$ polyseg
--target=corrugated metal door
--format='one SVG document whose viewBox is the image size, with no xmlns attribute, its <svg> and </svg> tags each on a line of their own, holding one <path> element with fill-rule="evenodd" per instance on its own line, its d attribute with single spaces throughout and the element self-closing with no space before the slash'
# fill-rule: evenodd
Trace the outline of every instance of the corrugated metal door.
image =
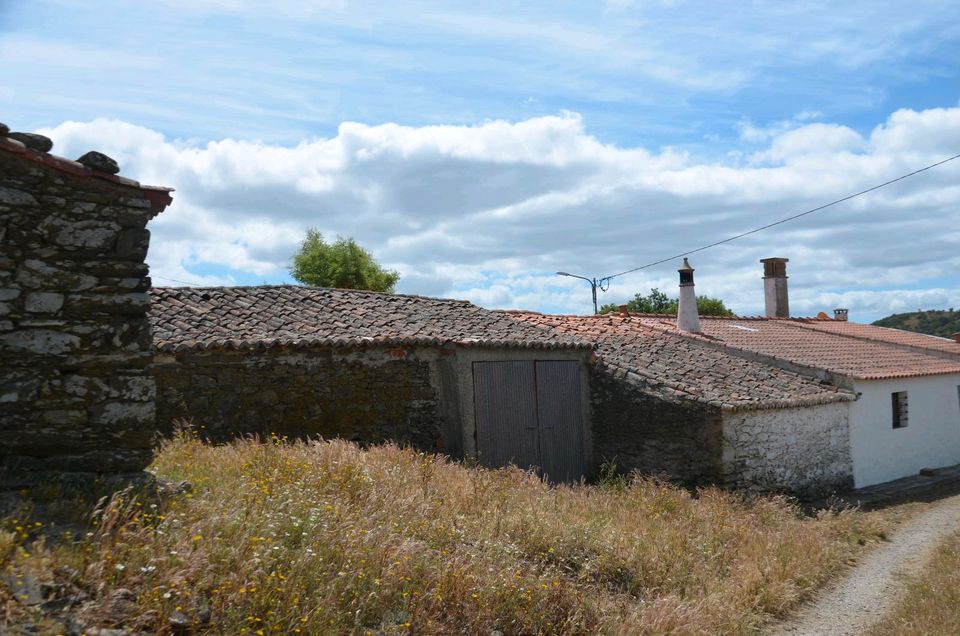
<svg viewBox="0 0 960 636">
<path fill-rule="evenodd" d="M 492 467 L 504 466 L 511 463 L 523 468 L 537 467 L 553 481 L 575 481 L 584 474 L 583 429 L 580 378 L 580 363 L 575 361 L 498 361 L 494 362 L 475 362 L 473 366 L 478 459 L 481 464 Z"/>
<path fill-rule="evenodd" d="M 491 467 L 498 467 L 513 464 L 523 467 L 540 466 L 539 441 L 537 427 L 536 387 L 534 363 L 530 361 L 500 361 L 494 362 L 474 362 L 473 367 L 478 459 L 481 464 Z"/>
<path fill-rule="evenodd" d="M 583 426 L 581 404 L 580 365 L 575 361 L 536 361 L 537 399 L 542 471 L 553 481 L 576 481 L 584 474 Z"/>
</svg>

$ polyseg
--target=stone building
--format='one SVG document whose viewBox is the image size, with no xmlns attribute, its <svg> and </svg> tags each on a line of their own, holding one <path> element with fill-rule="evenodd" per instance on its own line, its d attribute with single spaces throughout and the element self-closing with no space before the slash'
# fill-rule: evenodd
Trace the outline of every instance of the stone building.
<svg viewBox="0 0 960 636">
<path fill-rule="evenodd" d="M 120 176 L 114 161 L 94 151 L 73 162 L 50 154 L 51 140 L 36 134 L 11 133 L 0 124 L 0 386 L 0 472 L 27 473 L 38 470 L 82 472 L 135 472 L 148 465 L 154 440 L 155 382 L 148 369 L 153 355 L 147 315 L 150 281 L 144 260 L 150 237 L 145 225 L 171 202 L 170 189 L 145 186 Z"/>
<path fill-rule="evenodd" d="M 670 324 L 670 330 L 647 325 L 647 317 L 632 315 L 562 316 L 510 311 L 515 319 L 551 328 L 596 342 L 598 361 L 591 371 L 594 464 L 613 462 L 620 472 L 637 471 L 665 476 L 692 484 L 717 483 L 740 489 L 783 490 L 802 494 L 845 489 L 852 485 L 847 419 L 848 405 L 856 396 L 851 392 L 790 371 L 745 358 L 703 344 L 675 329 L 676 318 L 655 317 Z M 711 320 L 700 316 L 701 325 Z"/>
<path fill-rule="evenodd" d="M 591 394 L 594 416 L 594 464 L 613 460 L 620 469 L 658 473 L 693 483 L 713 482 L 739 488 L 768 489 L 810 494 L 877 484 L 938 467 L 960 463 L 960 341 L 848 322 L 846 310 L 837 310 L 835 318 L 789 318 L 785 258 L 764 259 L 767 318 L 699 316 L 695 322 L 670 316 L 631 314 L 622 309 L 618 316 L 558 316 L 510 311 L 512 317 L 596 342 L 599 362 L 591 371 Z M 692 269 L 686 261 L 680 271 L 682 287 L 693 287 Z"/>
<path fill-rule="evenodd" d="M 486 466 L 513 464 L 538 467 L 553 480 L 574 480 L 590 472 L 590 422 L 586 372 L 593 346 L 576 338 L 531 325 L 520 324 L 499 313 L 482 309 L 467 302 L 373 292 L 292 286 L 154 289 L 150 316 L 156 347 L 155 370 L 159 388 L 159 426 L 167 432 L 180 420 L 190 420 L 208 438 L 221 441 L 242 434 L 339 437 L 369 444 L 392 440 L 426 450 L 441 450 L 455 457 L 473 457 Z"/>
<path fill-rule="evenodd" d="M 718 483 L 737 488 L 813 493 L 879 483 L 929 468 L 960 463 L 960 342 L 847 322 L 845 309 L 831 317 L 789 318 L 785 258 L 764 259 L 766 318 L 715 318 L 696 315 L 693 270 L 686 261 L 681 269 L 680 319 L 653 315 L 561 316 L 484 310 L 468 302 L 368 292 L 287 286 L 151 289 L 145 260 L 149 239 L 147 223 L 171 202 L 170 189 L 145 186 L 120 176 L 114 161 L 94 151 L 73 162 L 50 154 L 50 140 L 0 126 L 0 475 L 43 470 L 97 473 L 136 472 L 149 463 L 157 429 L 168 433 L 178 420 L 190 420 L 210 439 L 223 440 L 243 434 L 340 437 L 368 444 L 391 440 L 496 466 L 535 467 L 555 481 L 578 480 L 609 460 L 622 470 L 666 475 L 690 483 Z"/>
<path fill-rule="evenodd" d="M 748 357 L 773 368 L 786 368 L 853 393 L 857 399 L 848 404 L 846 413 L 853 485 L 859 487 L 881 483 L 916 473 L 925 468 L 936 468 L 960 463 L 960 343 L 948 339 L 825 318 L 763 319 L 703 319 L 700 333 L 687 336 L 738 355 Z M 657 320 L 639 319 L 649 325 Z M 674 328 L 659 321 L 664 329 Z"/>
</svg>

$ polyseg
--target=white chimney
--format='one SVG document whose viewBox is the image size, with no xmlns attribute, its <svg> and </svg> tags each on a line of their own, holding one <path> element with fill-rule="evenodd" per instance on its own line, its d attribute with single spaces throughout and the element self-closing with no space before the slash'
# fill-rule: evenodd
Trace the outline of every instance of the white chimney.
<svg viewBox="0 0 960 636">
<path fill-rule="evenodd" d="M 682 266 L 678 271 L 680 276 L 680 291 L 677 320 L 678 330 L 690 332 L 700 332 L 700 326 L 693 275 L 694 271 L 685 257 Z"/>
<path fill-rule="evenodd" d="M 764 264 L 764 276 L 765 316 L 770 317 L 777 317 L 786 318 L 790 316 L 787 284 L 786 265 L 789 259 L 774 257 L 759 260 Z"/>
</svg>

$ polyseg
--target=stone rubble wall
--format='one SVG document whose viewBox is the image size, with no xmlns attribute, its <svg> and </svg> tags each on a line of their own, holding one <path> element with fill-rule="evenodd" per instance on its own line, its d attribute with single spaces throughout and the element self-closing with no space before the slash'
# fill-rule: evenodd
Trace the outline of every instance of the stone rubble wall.
<svg viewBox="0 0 960 636">
<path fill-rule="evenodd" d="M 393 441 L 423 450 L 441 449 L 444 426 L 439 374 L 436 362 L 440 352 L 428 348 L 398 349 L 374 347 L 363 349 L 269 349 L 258 351 L 193 352 L 157 355 L 154 366 L 159 390 L 158 425 L 163 434 L 170 434 L 180 421 L 187 421 L 202 437 L 215 441 L 224 441 L 253 433 L 263 438 L 273 435 L 295 438 L 341 438 L 365 444 Z"/>
<path fill-rule="evenodd" d="M 149 240 L 148 221 L 155 213 L 140 189 L 92 178 L 72 177 L 47 166 L 0 151 L 0 403 L 0 460 L 8 470 L 55 470 L 89 472 L 139 471 L 150 461 L 155 425 L 155 383 L 148 371 L 152 345 L 147 317 L 149 280 L 145 261 Z"/>
<path fill-rule="evenodd" d="M 728 413 L 723 417 L 723 437 L 724 485 L 744 490 L 775 490 L 803 496 L 843 491 L 853 487 L 853 478 L 849 430 L 850 403 L 843 402 L 817 406 Z"/>
<path fill-rule="evenodd" d="M 688 484 L 714 483 L 722 478 L 721 458 L 722 446 L 720 409 L 706 405 L 669 399 L 658 394 L 655 388 L 646 386 L 643 378 L 599 364 L 591 368 L 590 389 L 593 418 L 593 450 L 595 465 L 601 468 L 612 461 L 620 474 L 635 471 L 645 474 L 662 476 Z"/>
</svg>

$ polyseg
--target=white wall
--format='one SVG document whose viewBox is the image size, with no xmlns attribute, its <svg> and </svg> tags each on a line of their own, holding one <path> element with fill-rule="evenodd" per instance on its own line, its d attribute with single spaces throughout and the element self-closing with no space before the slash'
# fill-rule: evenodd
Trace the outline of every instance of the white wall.
<svg viewBox="0 0 960 636">
<path fill-rule="evenodd" d="M 957 388 L 960 383 L 960 374 L 888 380 L 856 381 L 853 388 L 862 395 L 851 407 L 850 430 L 854 480 L 855 487 L 862 487 L 916 474 L 923 468 L 933 468 L 960 464 L 960 401 Z M 892 415 L 891 394 L 898 391 L 908 391 L 908 427 L 892 429 Z"/>
<path fill-rule="evenodd" d="M 826 493 L 833 490 L 843 490 L 852 486 L 848 420 L 852 401 L 813 406 L 741 412 L 723 412 L 723 458 L 724 480 L 726 485 L 744 489 L 781 490 L 803 495 Z"/>
</svg>

